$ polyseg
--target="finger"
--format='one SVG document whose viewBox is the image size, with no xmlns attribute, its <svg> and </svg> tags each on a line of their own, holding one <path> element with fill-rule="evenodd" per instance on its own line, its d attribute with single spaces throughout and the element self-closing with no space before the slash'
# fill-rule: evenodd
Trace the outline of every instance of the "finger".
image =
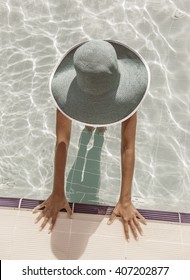
<svg viewBox="0 0 190 280">
<path fill-rule="evenodd" d="M 49 217 L 45 217 L 43 223 L 41 225 L 40 230 L 44 230 L 43 229 L 46 225 L 49 219 Z"/>
<path fill-rule="evenodd" d="M 137 211 L 136 214 L 137 217 L 139 218 L 140 222 L 144 224 L 145 225 L 147 225 L 146 219 Z"/>
<path fill-rule="evenodd" d="M 138 218 L 134 218 L 134 223 L 138 231 L 141 235 L 143 235 L 143 231 L 138 220 L 136 219 Z"/>
<path fill-rule="evenodd" d="M 137 232 L 136 227 L 132 219 L 129 221 L 129 223 L 130 227 L 133 234 L 136 240 L 138 240 L 138 236 Z"/>
<path fill-rule="evenodd" d="M 35 213 L 39 211 L 37 210 L 39 210 L 45 206 L 45 202 L 42 203 L 34 208 L 32 211 L 32 213 Z"/>
<path fill-rule="evenodd" d="M 128 242 L 130 238 L 129 236 L 129 233 L 128 222 L 124 222 L 124 227 L 125 235 Z"/>
<path fill-rule="evenodd" d="M 48 233 L 49 233 L 53 230 L 57 217 L 58 213 L 56 213 L 52 218 L 51 223 L 49 227 L 49 229 Z"/>
<path fill-rule="evenodd" d="M 71 218 L 72 212 L 71 208 L 70 208 L 69 204 L 66 204 L 65 208 L 67 212 L 69 218 Z"/>
<path fill-rule="evenodd" d="M 35 224 L 39 222 L 42 218 L 43 216 L 44 218 L 44 213 L 43 212 L 39 215 L 38 216 L 35 221 Z"/>
<path fill-rule="evenodd" d="M 113 211 L 107 223 L 109 225 L 113 223 L 117 216 L 114 211 Z"/>
<path fill-rule="evenodd" d="M 54 227 L 54 224 L 51 224 L 49 227 L 48 233 L 49 235 L 52 231 Z"/>
</svg>

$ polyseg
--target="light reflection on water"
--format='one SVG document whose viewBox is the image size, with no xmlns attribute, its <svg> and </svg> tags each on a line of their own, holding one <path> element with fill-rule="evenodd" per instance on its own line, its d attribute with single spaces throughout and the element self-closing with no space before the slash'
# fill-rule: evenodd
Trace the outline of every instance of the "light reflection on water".
<svg viewBox="0 0 190 280">
<path fill-rule="evenodd" d="M 133 188 L 133 196 L 137 207 L 143 208 L 190 212 L 190 177 L 189 169 L 190 165 L 190 109 L 189 105 L 190 81 L 189 77 L 190 47 L 190 41 L 188 33 L 190 20 L 190 4 L 188 0 L 179 1 L 163 0 L 109 1 L 77 0 L 52 1 L 32 0 L 28 1 L 10 0 L 0 4 L 0 23 L 1 37 L 0 60 L 0 80 L 1 84 L 0 105 L 0 131 L 1 135 L 0 156 L 0 196 L 44 198 L 50 193 L 52 187 L 55 135 L 55 109 L 50 96 L 48 87 L 49 77 L 59 57 L 69 48 L 78 42 L 90 39 L 112 39 L 121 41 L 136 49 L 148 62 L 151 72 L 151 84 L 149 92 L 138 112 L 138 121 L 136 147 L 136 164 Z M 88 196 L 86 202 L 93 203 L 115 204 L 119 193 L 120 183 L 120 127 L 113 126 L 109 128 L 105 135 L 101 155 L 101 178 L 95 199 Z M 75 123 L 73 127 L 67 167 L 67 176 L 69 173 L 77 156 L 79 139 L 83 126 Z M 93 136 L 89 144 L 88 149 L 93 146 Z"/>
</svg>

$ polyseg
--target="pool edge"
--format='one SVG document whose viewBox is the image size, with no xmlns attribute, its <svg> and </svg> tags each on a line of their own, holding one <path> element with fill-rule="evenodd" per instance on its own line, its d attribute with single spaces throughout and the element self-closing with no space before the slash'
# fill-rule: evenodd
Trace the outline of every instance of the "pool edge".
<svg viewBox="0 0 190 280">
<path fill-rule="evenodd" d="M 138 209 L 139 212 L 148 220 L 177 223 L 190 224 L 190 213 L 173 212 L 167 211 L 152 210 Z M 21 198 L 16 198 L 0 197 L 0 208 L 4 208 L 25 209 L 32 209 L 37 206 L 44 201 L 42 200 L 31 199 Z M 72 208 L 74 213 L 79 213 L 88 214 L 109 215 L 111 214 L 114 208 L 113 206 L 99 205 L 95 205 L 76 203 L 72 203 L 70 202 L 69 204 L 71 208 Z M 66 212 L 66 210 L 62 208 L 61 212 Z"/>
</svg>

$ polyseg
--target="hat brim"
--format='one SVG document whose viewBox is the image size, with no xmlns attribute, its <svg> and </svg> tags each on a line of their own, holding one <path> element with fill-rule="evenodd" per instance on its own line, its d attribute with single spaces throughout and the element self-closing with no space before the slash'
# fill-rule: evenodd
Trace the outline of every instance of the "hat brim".
<svg viewBox="0 0 190 280">
<path fill-rule="evenodd" d="M 76 74 L 73 63 L 73 56 L 77 48 L 83 44 L 79 44 L 70 49 L 62 58 L 58 65 L 55 68 L 50 79 L 50 89 L 53 98 L 58 109 L 69 118 L 83 123 L 87 125 L 96 126 L 105 126 L 124 121 L 134 114 L 143 100 L 148 90 L 150 79 L 150 74 L 149 69 L 145 61 L 138 53 L 127 46 L 115 41 L 107 40 L 114 48 L 117 55 L 120 74 L 120 80 L 118 88 L 113 92 L 111 92 L 103 96 L 94 97 L 93 95 L 87 94 L 78 87 L 76 79 Z"/>
</svg>

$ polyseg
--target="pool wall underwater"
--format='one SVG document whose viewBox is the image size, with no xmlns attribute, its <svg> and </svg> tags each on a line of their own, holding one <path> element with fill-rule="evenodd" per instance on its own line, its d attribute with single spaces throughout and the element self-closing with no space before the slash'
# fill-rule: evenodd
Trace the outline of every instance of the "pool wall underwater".
<svg viewBox="0 0 190 280">
<path fill-rule="evenodd" d="M 0 207 L 7 207 L 31 209 L 41 201 L 48 197 L 52 190 L 55 141 L 55 125 L 56 109 L 49 91 L 49 80 L 52 72 L 58 60 L 69 48 L 78 43 L 86 40 L 99 39 L 110 39 L 122 42 L 138 51 L 147 62 L 150 68 L 151 80 L 149 91 L 137 113 L 136 157 L 133 184 L 133 203 L 147 219 L 181 223 L 190 223 L 190 80 L 189 76 L 190 48 L 189 26 L 190 22 L 190 4 L 188 0 L 142 0 L 114 1 L 72 0 L 56 1 L 30 0 L 24 2 L 20 0 L 11 0 L 1 3 L 0 13 L 1 39 L 0 52 L 1 68 L 0 81 L 1 85 L 0 104 L 0 133 L 1 137 L 0 154 Z M 73 122 L 71 140 L 68 154 L 66 172 L 66 186 L 67 196 L 76 213 L 86 213 L 102 215 L 109 215 L 117 201 L 120 190 L 120 125 L 109 126 L 104 135 L 100 135 L 95 131 L 90 137 L 81 124 Z"/>
</svg>

